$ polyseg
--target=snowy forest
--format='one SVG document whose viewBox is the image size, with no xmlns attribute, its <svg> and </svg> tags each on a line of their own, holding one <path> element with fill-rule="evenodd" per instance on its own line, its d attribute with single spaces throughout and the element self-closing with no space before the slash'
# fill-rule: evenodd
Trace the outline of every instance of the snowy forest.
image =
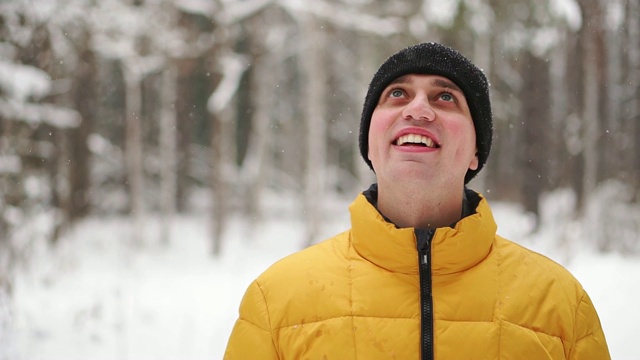
<svg viewBox="0 0 640 360">
<path fill-rule="evenodd" d="M 148 219 L 160 219 L 159 241 L 169 246 L 174 218 L 196 211 L 206 216 L 207 256 L 213 260 L 222 257 L 235 240 L 227 235 L 231 217 L 243 217 L 248 228 L 276 216 L 263 199 L 271 195 L 293 204 L 304 224 L 304 234 L 295 246 L 299 249 L 319 241 L 329 211 L 324 199 L 335 197 L 353 198 L 376 178 L 360 157 L 357 142 L 361 110 L 368 84 L 378 65 L 398 49 L 417 42 L 437 41 L 458 49 L 481 67 L 490 79 L 495 126 L 492 153 L 484 170 L 469 184 L 492 201 L 516 204 L 533 220 L 532 233 L 542 224 L 541 200 L 559 193 L 566 201 L 572 220 L 583 225 L 580 241 L 603 253 L 640 255 L 640 0 L 391 0 L 0 0 L 0 293 L 11 299 L 17 270 L 28 265 L 32 253 L 42 242 L 53 252 L 62 237 L 83 221 L 122 216 L 130 223 L 125 239 L 134 249 L 147 247 Z M 571 230 L 566 230 L 558 241 L 569 241 Z"/>
</svg>

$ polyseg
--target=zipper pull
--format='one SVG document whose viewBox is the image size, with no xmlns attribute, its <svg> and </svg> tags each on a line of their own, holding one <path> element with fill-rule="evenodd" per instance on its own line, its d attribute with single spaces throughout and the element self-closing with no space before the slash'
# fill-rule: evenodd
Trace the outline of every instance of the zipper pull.
<svg viewBox="0 0 640 360">
<path fill-rule="evenodd" d="M 429 261 L 429 256 L 431 241 L 434 235 L 435 230 L 431 229 L 416 229 L 415 231 L 417 243 L 419 254 L 419 261 L 421 265 L 428 265 Z"/>
</svg>

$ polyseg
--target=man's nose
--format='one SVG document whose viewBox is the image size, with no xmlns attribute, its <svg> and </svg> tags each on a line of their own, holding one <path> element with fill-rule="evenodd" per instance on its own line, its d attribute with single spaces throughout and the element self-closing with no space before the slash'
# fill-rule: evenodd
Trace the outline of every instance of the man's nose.
<svg viewBox="0 0 640 360">
<path fill-rule="evenodd" d="M 412 120 L 434 121 L 436 114 L 428 100 L 425 96 L 417 96 L 413 100 L 407 104 L 403 110 L 402 114 L 405 120 L 409 120 L 414 119 Z"/>
</svg>

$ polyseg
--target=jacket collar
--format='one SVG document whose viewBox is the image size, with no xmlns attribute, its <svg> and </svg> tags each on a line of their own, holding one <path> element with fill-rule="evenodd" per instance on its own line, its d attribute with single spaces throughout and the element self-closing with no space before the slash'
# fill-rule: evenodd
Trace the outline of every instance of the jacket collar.
<svg viewBox="0 0 640 360">
<path fill-rule="evenodd" d="M 411 274 L 418 274 L 418 263 L 417 242 L 414 228 L 398 228 L 380 214 L 374 205 L 377 198 L 377 190 L 374 185 L 367 191 L 359 195 L 349 208 L 351 214 L 352 230 L 352 244 L 356 252 L 361 256 L 376 265 L 389 271 Z M 467 210 L 463 210 L 463 215 L 468 215 L 450 227 L 437 228 L 431 243 L 431 267 L 433 275 L 441 275 L 459 272 L 471 268 L 483 260 L 488 254 L 496 234 L 497 227 L 486 199 L 481 195 L 470 190 L 466 190 L 465 203 Z M 471 210 L 471 206 L 477 201 L 475 212 Z"/>
</svg>

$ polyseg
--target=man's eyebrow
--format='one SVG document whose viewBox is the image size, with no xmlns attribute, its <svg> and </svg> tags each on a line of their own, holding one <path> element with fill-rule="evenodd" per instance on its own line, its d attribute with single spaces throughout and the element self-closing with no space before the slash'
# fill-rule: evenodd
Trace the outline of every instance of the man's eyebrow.
<svg viewBox="0 0 640 360">
<path fill-rule="evenodd" d="M 447 79 L 443 78 L 437 78 L 432 81 L 432 85 L 438 87 L 447 88 L 463 93 L 459 86 L 458 86 L 453 82 Z M 395 79 L 391 82 L 390 82 L 388 86 L 398 84 L 408 84 L 412 83 L 412 77 L 408 76 L 409 75 L 405 75 Z"/>
<path fill-rule="evenodd" d="M 435 86 L 447 88 L 463 93 L 463 91 L 453 82 L 449 80 L 440 78 L 438 78 L 433 80 L 432 85 Z"/>
<path fill-rule="evenodd" d="M 407 76 L 409 75 L 406 75 L 399 77 L 390 82 L 388 86 L 398 84 L 404 84 L 411 83 L 411 77 Z"/>
</svg>

